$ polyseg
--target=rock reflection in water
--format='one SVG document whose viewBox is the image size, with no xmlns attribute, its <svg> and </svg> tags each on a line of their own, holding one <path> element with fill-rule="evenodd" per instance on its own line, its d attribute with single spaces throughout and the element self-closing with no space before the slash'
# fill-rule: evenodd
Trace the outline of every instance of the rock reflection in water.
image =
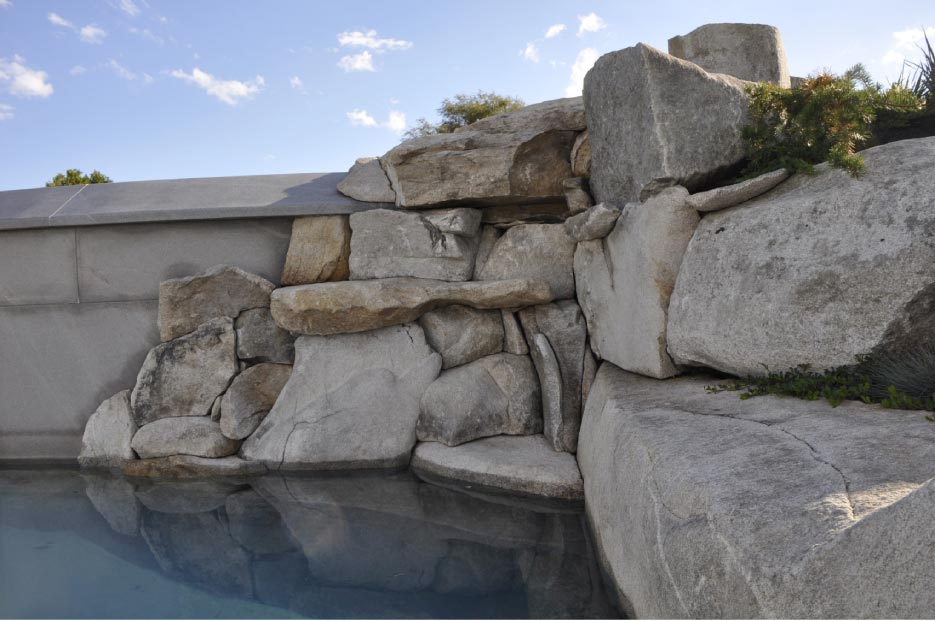
<svg viewBox="0 0 935 621">
<path fill-rule="evenodd" d="M 307 617 L 439 618 L 606 617 L 615 615 L 606 598 L 579 511 L 566 508 L 531 506 L 510 498 L 481 496 L 422 483 L 408 473 L 373 473 L 291 477 L 273 476 L 231 481 L 142 481 L 84 473 L 82 477 L 88 499 L 112 530 L 124 540 L 131 538 L 149 553 L 164 576 L 223 598 L 247 600 Z"/>
</svg>

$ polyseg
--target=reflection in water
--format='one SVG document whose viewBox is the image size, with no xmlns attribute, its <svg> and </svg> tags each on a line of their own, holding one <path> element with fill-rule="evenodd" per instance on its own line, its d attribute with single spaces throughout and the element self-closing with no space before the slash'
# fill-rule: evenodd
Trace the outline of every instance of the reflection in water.
<svg viewBox="0 0 935 621">
<path fill-rule="evenodd" d="M 469 494 L 420 482 L 408 473 L 373 473 L 210 481 L 136 481 L 102 474 L 57 470 L 0 470 L 0 616 L 252 617 L 375 618 L 551 618 L 615 616 L 604 593 L 579 510 L 531 505 L 516 499 Z"/>
</svg>

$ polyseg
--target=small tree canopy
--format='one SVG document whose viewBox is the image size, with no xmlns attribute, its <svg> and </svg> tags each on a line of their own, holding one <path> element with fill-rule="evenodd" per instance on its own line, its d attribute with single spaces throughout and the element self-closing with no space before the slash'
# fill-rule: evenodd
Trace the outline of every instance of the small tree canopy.
<svg viewBox="0 0 935 621">
<path fill-rule="evenodd" d="M 77 169 L 67 169 L 65 173 L 59 173 L 54 176 L 52 180 L 46 183 L 46 187 L 78 185 L 105 183 L 112 183 L 111 179 L 99 171 L 95 169 L 89 175 L 83 174 L 81 170 Z"/>
<path fill-rule="evenodd" d="M 404 140 L 429 135 L 452 132 L 458 128 L 475 122 L 481 119 L 495 115 L 516 110 L 525 106 L 524 102 L 517 98 L 501 95 L 491 92 L 478 91 L 475 95 L 461 94 L 455 95 L 453 99 L 444 99 L 438 110 L 442 122 L 434 124 L 423 118 L 418 119 L 415 126 L 409 129 L 404 135 Z"/>
</svg>

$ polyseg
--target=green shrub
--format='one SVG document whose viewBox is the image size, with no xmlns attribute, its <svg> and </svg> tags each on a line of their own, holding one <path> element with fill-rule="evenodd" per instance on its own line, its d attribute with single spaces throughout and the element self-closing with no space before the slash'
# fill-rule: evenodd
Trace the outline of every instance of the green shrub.
<svg viewBox="0 0 935 621">
<path fill-rule="evenodd" d="M 525 106 L 524 102 L 520 99 L 491 92 L 478 91 L 475 95 L 461 94 L 455 95 L 453 99 L 444 99 L 438 110 L 442 120 L 438 123 L 430 123 L 426 118 L 418 118 L 415 127 L 411 128 L 404 133 L 403 139 L 410 139 L 428 135 L 444 133 L 452 133 L 456 129 L 470 124 L 478 120 L 499 114 L 516 110 Z"/>
<path fill-rule="evenodd" d="M 46 183 L 46 187 L 50 187 L 104 183 L 112 183 L 111 179 L 102 173 L 96 170 L 89 174 L 83 174 L 81 170 L 77 169 L 69 169 L 64 173 L 59 173 L 54 176 L 52 180 Z"/>
</svg>

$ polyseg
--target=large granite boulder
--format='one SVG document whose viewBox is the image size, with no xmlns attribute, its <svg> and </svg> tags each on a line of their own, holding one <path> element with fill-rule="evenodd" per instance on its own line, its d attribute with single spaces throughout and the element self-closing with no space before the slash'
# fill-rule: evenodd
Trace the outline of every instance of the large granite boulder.
<svg viewBox="0 0 935 621">
<path fill-rule="evenodd" d="M 378 157 L 365 157 L 357 159 L 345 178 L 337 184 L 337 190 L 343 194 L 360 201 L 369 202 L 380 202 L 395 203 L 396 197 Z"/>
<path fill-rule="evenodd" d="M 519 315 L 543 389 L 543 410 L 545 438 L 555 450 L 572 452 L 576 450 L 578 432 L 580 427 L 582 403 L 581 399 L 584 376 L 585 357 L 590 355 L 587 344 L 587 327 L 580 308 L 574 300 L 563 300 L 552 304 L 529 307 L 520 311 Z"/>
<path fill-rule="evenodd" d="M 236 440 L 241 440 L 249 436 L 259 425 L 262 420 L 271 409 L 290 376 L 292 369 L 292 365 L 263 363 L 247 368 L 234 379 L 220 401 L 220 422 L 221 431 L 226 437 Z"/>
<path fill-rule="evenodd" d="M 290 378 L 270 412 L 243 445 L 241 453 L 245 458 L 265 462 L 272 468 L 294 469 L 317 468 L 393 467 L 406 464 L 415 441 L 415 429 L 422 394 L 440 372 L 441 358 L 426 344 L 423 329 L 414 323 L 361 333 L 299 338 L 296 343 L 296 362 Z"/>
<path fill-rule="evenodd" d="M 191 332 L 206 321 L 221 317 L 236 318 L 243 310 L 269 306 L 269 299 L 275 285 L 263 278 L 231 266 L 218 265 L 196 276 L 166 280 L 160 283 L 158 319 L 161 341 L 166 342 Z"/>
<path fill-rule="evenodd" d="M 821 164 L 815 176 L 797 175 L 768 193 L 732 209 L 712 213 L 703 218 L 685 254 L 669 307 L 668 351 L 677 364 L 701 365 L 740 375 L 764 373 L 763 365 L 776 372 L 805 363 L 821 369 L 853 363 L 857 354 L 888 352 L 935 344 L 935 315 L 930 310 L 935 302 L 935 210 L 935 137 L 891 143 L 864 151 L 867 172 L 858 179 Z"/>
<path fill-rule="evenodd" d="M 390 278 L 364 281 L 351 281 L 339 283 L 325 283 L 277 289 L 273 294 L 271 310 L 276 323 L 281 327 L 295 333 L 319 335 L 359 332 L 411 322 L 433 309 L 456 304 L 482 309 L 495 309 L 517 307 L 548 302 L 555 298 L 548 280 L 516 279 L 485 282 L 452 282 L 412 278 Z"/>
<path fill-rule="evenodd" d="M 126 390 L 118 393 L 103 402 L 91 416 L 86 424 L 82 440 L 82 446 L 78 458 L 79 464 L 84 467 L 118 467 L 127 461 L 136 459 L 130 443 L 138 428 L 130 407 L 130 391 Z"/>
<path fill-rule="evenodd" d="M 668 40 L 668 51 L 671 55 L 698 65 L 707 72 L 725 74 L 751 82 L 769 82 L 785 88 L 792 86 L 785 51 L 779 29 L 769 25 L 738 23 L 705 24 L 685 35 L 673 37 Z"/>
<path fill-rule="evenodd" d="M 926 618 L 935 607 L 935 591 L 925 587 L 934 576 L 935 523 L 931 518 L 935 498 L 935 427 L 920 412 L 885 410 L 853 401 L 838 405 L 771 396 L 742 400 L 734 393 L 707 394 L 705 387 L 716 379 L 689 377 L 660 381 L 629 374 L 605 363 L 601 368 L 587 405 L 577 454 L 585 484 L 586 507 L 597 546 L 611 580 L 630 603 L 633 618 Z"/>
<path fill-rule="evenodd" d="M 598 356 L 627 370 L 658 378 L 671 377 L 678 372 L 666 350 L 669 303 L 685 250 L 699 221 L 698 213 L 688 204 L 688 192 L 680 186 L 664 189 L 644 203 L 629 203 L 608 238 L 579 244 L 575 257 L 575 272 L 578 297 L 587 320 L 592 348 Z"/>
<path fill-rule="evenodd" d="M 295 337 L 276 325 L 268 308 L 258 308 L 245 311 L 238 316 L 235 322 L 235 328 L 237 343 L 237 355 L 240 360 L 252 363 L 267 363 L 292 364 L 294 357 L 294 345 Z"/>
<path fill-rule="evenodd" d="M 564 501 L 580 502 L 583 497 L 583 485 L 575 457 L 567 453 L 555 452 L 542 435 L 495 436 L 452 447 L 436 442 L 419 443 L 413 456 L 412 469 L 421 477 L 433 481 L 465 483 L 480 487 L 506 491 L 523 496 L 543 497 Z"/>
<path fill-rule="evenodd" d="M 348 216 L 342 215 L 296 217 L 293 222 L 291 238 L 280 282 L 285 286 L 347 280 L 349 272 L 349 260 L 351 233 Z"/>
<path fill-rule="evenodd" d="M 513 435 L 527 435 L 541 433 L 543 429 L 540 390 L 535 370 L 529 357 L 505 353 L 499 353 L 444 372 L 428 387 L 421 399 L 421 412 L 416 429 L 417 437 L 420 441 L 436 441 L 452 446 L 480 438 L 502 434 Z"/>
<path fill-rule="evenodd" d="M 476 209 L 462 208 L 414 212 L 380 209 L 355 213 L 350 216 L 351 231 L 350 278 L 356 280 L 396 277 L 410 277 L 452 281 L 468 281 L 473 273 L 477 242 L 476 235 L 480 227 L 481 213 Z"/>
<path fill-rule="evenodd" d="M 443 369 L 459 366 L 502 351 L 504 342 L 504 327 L 500 310 L 479 310 L 460 305 L 453 305 L 427 312 L 420 318 L 419 322 L 425 332 L 426 340 L 431 347 L 442 356 Z"/>
<path fill-rule="evenodd" d="M 492 281 L 522 278 L 542 280 L 548 282 L 555 297 L 561 299 L 574 297 L 573 260 L 576 242 L 567 233 L 562 224 L 529 224 L 512 227 L 495 241 L 485 262 L 475 274 L 474 278 L 479 281 Z"/>
<path fill-rule="evenodd" d="M 586 127 L 583 103 L 579 97 L 544 102 L 512 112 L 487 118 L 449 134 L 438 134 L 405 141 L 384 155 L 381 161 L 395 193 L 397 206 L 408 208 L 426 208 L 448 203 L 501 204 L 525 204 L 562 200 L 562 180 L 571 176 L 570 155 L 577 133 Z"/>
<path fill-rule="evenodd" d="M 141 459 L 164 457 L 175 455 L 187 455 L 210 458 L 223 457 L 235 454 L 240 443 L 223 435 L 219 424 L 206 417 L 174 417 L 160 419 L 140 427 L 132 439 L 131 446 Z"/>
<path fill-rule="evenodd" d="M 238 372 L 233 321 L 227 317 L 206 322 L 190 333 L 157 346 L 147 354 L 130 397 L 130 403 L 137 426 L 142 426 L 160 418 L 188 416 L 203 416 L 208 414 L 216 397 L 224 392 L 233 376 Z"/>
<path fill-rule="evenodd" d="M 748 100 L 743 88 L 746 83 L 730 76 L 707 73 L 696 65 L 676 58 L 644 44 L 603 55 L 585 77 L 584 96 L 588 119 L 592 155 L 591 190 L 596 202 L 622 204 L 637 200 L 642 186 L 658 178 L 669 178 L 693 191 L 717 174 L 725 171 L 742 160 L 745 151 L 740 131 L 746 120 Z"/>
</svg>

